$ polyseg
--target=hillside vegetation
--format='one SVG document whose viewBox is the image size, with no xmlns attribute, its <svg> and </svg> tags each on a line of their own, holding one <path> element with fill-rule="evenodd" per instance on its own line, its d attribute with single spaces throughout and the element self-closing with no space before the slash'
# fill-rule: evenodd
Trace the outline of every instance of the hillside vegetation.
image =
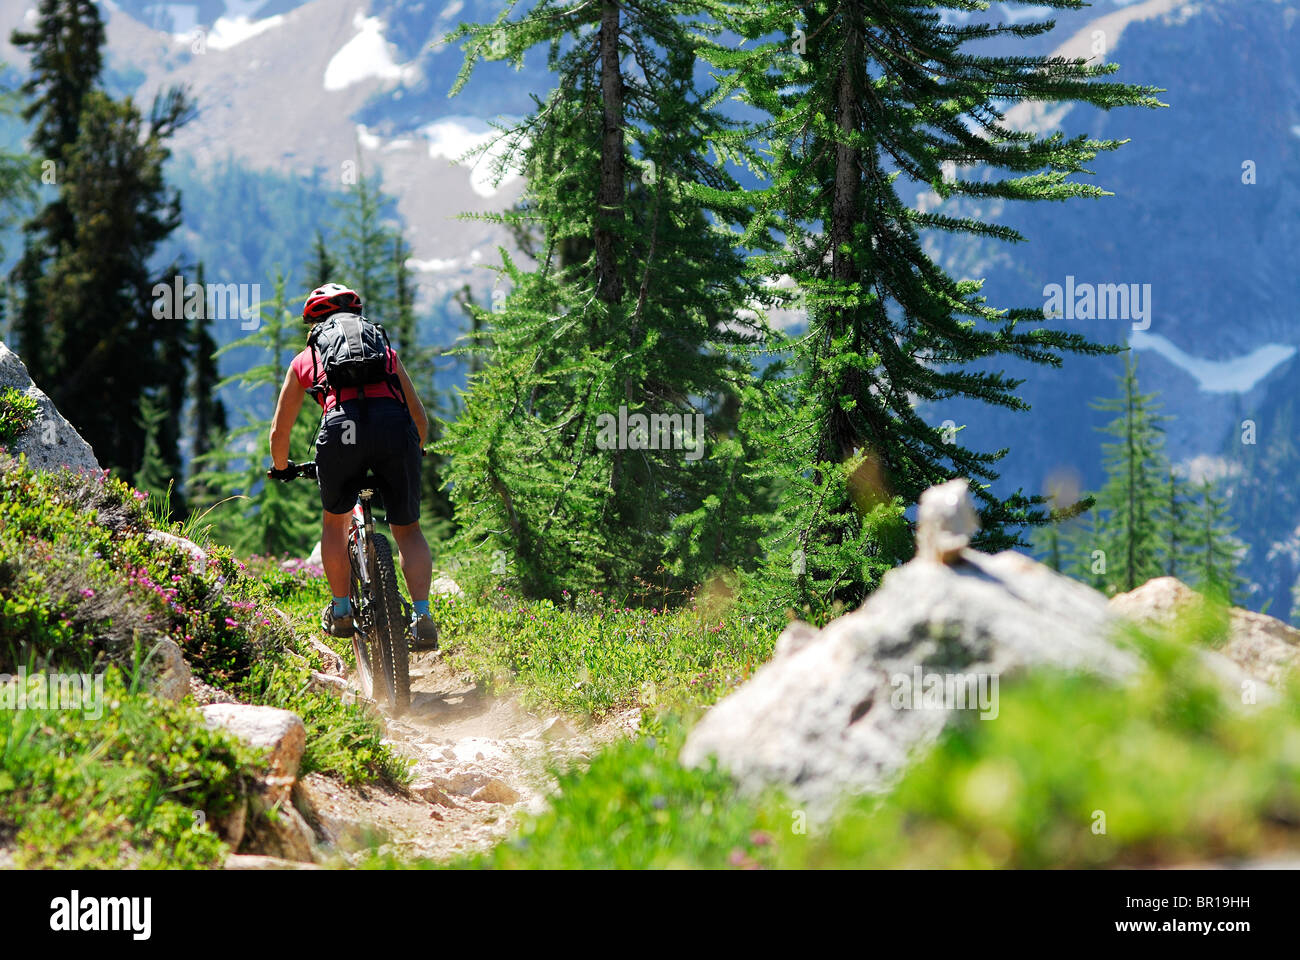
<svg viewBox="0 0 1300 960">
<path fill-rule="evenodd" d="M 227 852 L 211 825 L 228 810 L 259 771 L 259 757 L 226 734 L 205 729 L 193 698 L 174 705 L 150 692 L 150 657 L 161 637 L 177 641 L 197 680 L 244 702 L 284 707 L 297 712 L 308 729 L 303 770 L 324 772 L 350 783 L 402 780 L 404 766 L 381 745 L 382 725 L 364 710 L 312 689 L 303 629 L 282 618 L 275 607 L 298 588 L 294 577 L 271 565 L 254 571 L 221 547 L 209 547 L 206 563 L 148 538 L 158 527 L 144 507 L 144 494 L 108 476 L 28 470 L 24 463 L 0 453 L 0 674 L 105 674 L 104 701 L 99 711 L 38 708 L 0 710 L 0 845 L 11 840 L 21 866 L 214 866 Z"/>
</svg>

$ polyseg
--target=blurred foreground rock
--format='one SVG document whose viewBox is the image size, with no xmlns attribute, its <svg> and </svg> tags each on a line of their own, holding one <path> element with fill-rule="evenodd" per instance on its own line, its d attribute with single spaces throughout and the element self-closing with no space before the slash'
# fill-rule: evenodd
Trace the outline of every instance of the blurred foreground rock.
<svg viewBox="0 0 1300 960">
<path fill-rule="evenodd" d="M 887 788 L 917 750 L 932 743 L 960 711 L 991 721 L 997 718 L 999 680 L 1026 669 L 1046 667 L 1083 672 L 1120 682 L 1139 673 L 1141 661 L 1123 636 L 1125 621 L 1166 625 L 1205 599 L 1175 579 L 1162 578 L 1112 599 L 1017 552 L 984 555 L 966 546 L 974 529 L 974 509 L 964 480 L 926 490 L 918 512 L 918 557 L 889 573 L 861 608 L 819 629 L 793 622 L 777 641 L 773 657 L 749 681 L 713 707 L 688 737 L 680 759 L 689 766 L 702 765 L 712 755 L 748 790 L 774 786 L 822 811 L 842 792 L 876 792 Z M 1300 631 L 1265 615 L 1231 608 L 1223 646 L 1197 649 L 1204 668 L 1222 685 L 1225 705 L 1251 706 L 1277 700 L 1273 687 L 1300 659 Z"/>
<path fill-rule="evenodd" d="M 832 801 L 839 791 L 882 791 L 907 762 L 912 751 L 933 741 L 958 710 L 974 711 L 989 721 L 996 717 L 998 681 L 1009 673 L 1037 665 L 1084 671 L 1119 681 L 1139 671 L 1138 657 L 1107 639 L 1117 621 L 1103 595 L 1013 551 L 988 556 L 965 547 L 974 514 L 963 482 L 926 492 L 929 509 L 921 511 L 918 558 L 890 572 L 862 607 L 818 630 L 804 623 L 792 623 L 778 641 L 774 657 L 752 679 L 714 707 L 688 736 L 681 758 L 688 765 L 701 765 L 712 754 L 749 790 L 775 784 L 815 806 Z"/>
</svg>

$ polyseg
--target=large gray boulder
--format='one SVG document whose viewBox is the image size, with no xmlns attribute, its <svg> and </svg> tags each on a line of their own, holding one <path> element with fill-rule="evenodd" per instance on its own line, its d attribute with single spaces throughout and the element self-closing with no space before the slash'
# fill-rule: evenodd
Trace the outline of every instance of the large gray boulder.
<svg viewBox="0 0 1300 960">
<path fill-rule="evenodd" d="M 1101 594 L 1013 551 L 989 556 L 948 541 L 968 534 L 964 510 L 948 502 L 953 490 L 944 489 L 944 506 L 960 522 L 950 530 L 925 532 L 918 539 L 929 547 L 922 556 L 890 572 L 863 607 L 817 630 L 805 624 L 792 624 L 779 639 L 774 657 L 752 679 L 715 706 L 688 736 L 681 760 L 694 767 L 714 756 L 747 790 L 777 785 L 814 808 L 829 804 L 842 792 L 876 792 L 887 788 L 915 751 L 933 741 L 959 711 L 974 711 L 986 720 L 996 719 L 998 684 L 1008 674 L 1038 665 L 1087 672 L 1118 681 L 1136 674 L 1141 663 L 1135 654 L 1111 641 L 1117 621 Z"/>
<path fill-rule="evenodd" d="M 0 342 L 0 388 L 13 387 L 33 398 L 38 404 L 37 419 L 28 429 L 9 444 L 11 453 L 26 455 L 30 467 L 40 470 L 54 470 L 62 468 L 84 471 L 97 471 L 101 469 L 91 447 L 59 412 L 46 394 L 34 385 L 22 360 L 2 342 Z"/>
</svg>

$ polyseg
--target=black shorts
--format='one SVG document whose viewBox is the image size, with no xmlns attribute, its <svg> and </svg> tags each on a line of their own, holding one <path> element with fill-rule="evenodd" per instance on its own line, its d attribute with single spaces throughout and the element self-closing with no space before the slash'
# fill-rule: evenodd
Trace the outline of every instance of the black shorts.
<svg viewBox="0 0 1300 960">
<path fill-rule="evenodd" d="M 404 405 L 396 399 L 377 397 L 343 402 L 323 416 L 316 442 L 316 462 L 322 507 L 327 513 L 344 514 L 352 511 L 361 488 L 372 487 L 379 493 L 389 524 L 404 525 L 417 522 L 420 518 L 421 452 L 416 427 Z"/>
</svg>

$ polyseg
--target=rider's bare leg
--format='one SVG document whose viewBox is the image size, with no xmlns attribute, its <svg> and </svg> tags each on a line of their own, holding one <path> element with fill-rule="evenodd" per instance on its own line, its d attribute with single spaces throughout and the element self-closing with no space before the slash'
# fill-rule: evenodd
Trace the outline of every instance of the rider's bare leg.
<svg viewBox="0 0 1300 960">
<path fill-rule="evenodd" d="M 410 597 L 413 602 L 420 602 L 428 599 L 432 575 L 431 551 L 418 522 L 405 525 L 391 525 L 391 530 L 398 547 L 400 560 Z"/>
<path fill-rule="evenodd" d="M 349 597 L 350 587 L 350 563 L 348 555 L 348 537 L 351 521 L 351 513 L 337 514 L 323 512 L 323 526 L 321 544 L 322 566 L 334 597 Z"/>
</svg>

